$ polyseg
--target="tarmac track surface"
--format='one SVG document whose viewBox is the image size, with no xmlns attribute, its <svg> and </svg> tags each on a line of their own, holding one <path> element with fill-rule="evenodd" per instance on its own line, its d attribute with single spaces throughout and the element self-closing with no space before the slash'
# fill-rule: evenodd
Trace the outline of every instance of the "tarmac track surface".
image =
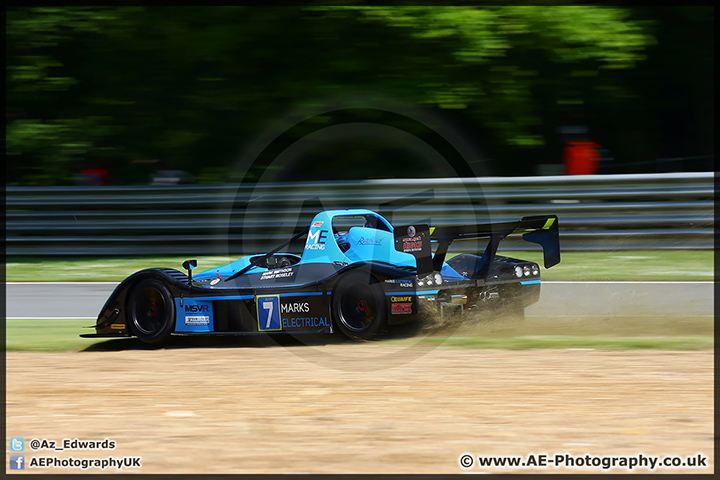
<svg viewBox="0 0 720 480">
<path fill-rule="evenodd" d="M 543 282 L 540 301 L 526 309 L 527 315 L 564 315 L 587 316 L 608 315 L 615 316 L 638 315 L 680 315 L 684 316 L 713 315 L 713 282 Z M 10 282 L 6 287 L 8 318 L 96 318 L 105 302 L 117 284 L 109 282 L 76 282 L 56 283 Z"/>
<path fill-rule="evenodd" d="M 7 352 L 7 436 L 23 436 L 29 446 L 31 439 L 114 440 L 115 450 L 25 451 L 26 469 L 36 473 L 77 473 L 81 470 L 27 467 L 32 457 L 89 458 L 142 456 L 140 473 L 463 473 L 605 473 L 601 468 L 473 467 L 465 471 L 458 462 L 462 453 L 476 456 L 546 454 L 642 456 L 707 456 L 708 468 L 655 469 L 655 473 L 713 473 L 713 351 L 699 351 L 497 350 L 408 347 L 378 343 L 210 348 L 129 349 L 124 347 L 66 353 Z M 630 473 L 649 473 L 648 468 L 635 468 Z M 623 468 L 608 473 L 628 473 Z"/>
</svg>

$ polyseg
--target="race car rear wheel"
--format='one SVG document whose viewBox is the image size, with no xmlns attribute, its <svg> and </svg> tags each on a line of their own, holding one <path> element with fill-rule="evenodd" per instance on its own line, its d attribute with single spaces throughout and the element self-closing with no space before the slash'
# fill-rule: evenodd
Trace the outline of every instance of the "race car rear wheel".
<svg viewBox="0 0 720 480">
<path fill-rule="evenodd" d="M 168 341 L 173 330 L 175 321 L 175 309 L 170 292 L 166 286 L 159 280 L 150 278 L 141 281 L 131 290 L 127 303 L 129 324 L 133 334 L 146 343 L 156 345 L 164 344 Z"/>
<path fill-rule="evenodd" d="M 335 324 L 342 333 L 351 338 L 358 339 L 369 339 L 380 333 L 385 327 L 387 323 L 387 309 L 384 293 L 378 281 L 368 272 L 355 271 L 343 276 L 335 287 L 332 298 L 332 311 Z"/>
</svg>

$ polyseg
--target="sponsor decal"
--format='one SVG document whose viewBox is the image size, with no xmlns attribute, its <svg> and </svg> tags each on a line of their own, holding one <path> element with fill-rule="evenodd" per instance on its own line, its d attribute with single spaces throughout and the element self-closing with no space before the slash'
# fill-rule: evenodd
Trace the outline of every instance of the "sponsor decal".
<svg viewBox="0 0 720 480">
<path fill-rule="evenodd" d="M 282 328 L 295 328 L 318 327 L 330 327 L 330 323 L 327 317 L 303 317 L 299 318 L 282 318 Z"/>
<path fill-rule="evenodd" d="M 327 240 L 328 230 L 321 230 L 317 231 L 310 231 L 308 234 L 308 238 L 305 246 L 305 250 L 325 250 L 325 241 Z"/>
<path fill-rule="evenodd" d="M 257 309 L 258 331 L 262 332 L 283 331 L 303 331 L 318 330 L 324 328 L 333 328 L 329 315 L 329 308 L 327 300 L 321 292 L 310 292 L 306 295 L 298 293 L 259 295 L 255 296 Z"/>
<path fill-rule="evenodd" d="M 398 296 L 390 296 L 391 306 L 391 314 L 413 314 L 413 297 L 409 295 L 400 295 Z"/>
<path fill-rule="evenodd" d="M 210 285 L 215 285 L 220 282 L 220 279 L 218 278 L 213 279 L 210 283 Z"/>
<path fill-rule="evenodd" d="M 321 227 L 322 226 L 324 222 L 322 221 L 314 221 L 312 225 L 313 228 L 317 227 Z"/>
<path fill-rule="evenodd" d="M 377 245 L 381 245 L 383 240 L 382 238 L 378 238 L 374 237 L 366 238 L 361 236 L 359 240 L 357 241 L 357 245 L 370 245 L 372 246 Z"/>
<path fill-rule="evenodd" d="M 281 278 L 285 278 L 292 277 L 294 273 L 294 268 L 290 267 L 286 267 L 288 268 L 276 269 L 267 271 L 262 274 L 260 278 L 261 281 L 274 279 Z"/>
<path fill-rule="evenodd" d="M 110 328 L 116 330 L 121 330 L 126 328 L 126 325 L 124 324 L 112 324 L 111 323 Z"/>
<path fill-rule="evenodd" d="M 308 302 L 297 302 L 291 303 L 281 304 L 281 313 L 285 314 L 290 313 L 307 313 L 311 310 Z"/>
<path fill-rule="evenodd" d="M 395 284 L 401 287 L 406 288 L 412 288 L 414 283 L 410 280 L 394 279 L 387 279 L 386 278 L 385 283 Z"/>
<path fill-rule="evenodd" d="M 403 248 L 403 252 L 418 252 L 422 250 L 423 244 L 422 237 L 418 236 L 413 237 L 402 238 Z"/>
<path fill-rule="evenodd" d="M 185 313 L 205 313 L 209 312 L 209 306 L 207 305 L 200 305 L 188 304 L 190 305 L 185 305 L 184 310 L 185 308 Z"/>
<path fill-rule="evenodd" d="M 190 326 L 206 326 L 210 324 L 210 316 L 185 316 L 185 325 Z"/>
<path fill-rule="evenodd" d="M 412 307 L 413 303 L 393 303 L 391 306 L 391 314 L 413 314 Z"/>
<path fill-rule="evenodd" d="M 428 235 L 429 231 L 429 226 L 424 225 L 414 225 L 402 227 L 396 227 L 394 241 L 396 250 L 413 255 L 416 259 L 418 272 L 423 273 L 428 273 L 433 271 L 433 264 L 431 248 L 431 237 Z M 406 232 L 409 235 L 405 236 Z"/>
</svg>

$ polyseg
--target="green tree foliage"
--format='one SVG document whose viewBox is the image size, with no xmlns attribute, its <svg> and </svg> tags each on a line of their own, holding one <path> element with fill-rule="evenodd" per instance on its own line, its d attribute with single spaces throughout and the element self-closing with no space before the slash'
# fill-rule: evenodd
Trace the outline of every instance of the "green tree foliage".
<svg viewBox="0 0 720 480">
<path fill-rule="evenodd" d="M 73 172 L 85 165 L 106 166 L 114 183 L 145 183 L 154 168 L 172 168 L 190 171 L 201 181 L 220 181 L 240 151 L 277 119 L 299 105 L 312 105 L 334 96 L 381 95 L 438 111 L 460 124 L 498 162 L 493 172 L 532 174 L 535 163 L 557 155 L 557 126 L 584 122 L 606 132 L 612 144 L 611 119 L 624 104 L 637 102 L 639 86 L 625 73 L 638 71 L 658 29 L 647 13 L 627 9 L 588 6 L 464 7 L 110 7 L 13 7 L 6 9 L 6 144 L 8 180 L 11 184 L 71 184 Z M 371 146 L 353 156 L 368 168 L 356 172 L 359 176 L 378 169 L 373 157 L 386 164 L 396 153 L 386 149 L 384 154 Z M 308 177 L 330 164 L 329 152 L 316 171 L 304 171 Z M 344 155 L 337 145 L 327 151 Z"/>
<path fill-rule="evenodd" d="M 78 84 L 74 66 L 68 63 L 66 52 L 83 37 L 96 35 L 118 18 L 111 9 L 82 7 L 76 8 L 38 7 L 33 9 L 11 8 L 7 10 L 6 31 L 7 50 L 6 71 L 6 142 L 7 166 L 11 181 L 18 180 L 32 184 L 59 184 L 71 182 L 73 163 L 101 147 L 97 138 L 110 133 L 107 118 L 86 114 L 70 92 Z"/>
<path fill-rule="evenodd" d="M 602 69 L 619 69 L 632 67 L 643 58 L 642 53 L 650 38 L 644 34 L 639 24 L 627 20 L 627 12 L 617 8 L 574 6 L 550 7 L 542 6 L 478 7 L 407 7 L 403 8 L 371 7 L 359 9 L 366 17 L 407 31 L 412 38 L 431 43 L 424 48 L 430 52 L 449 47 L 451 55 L 431 69 L 438 75 L 434 84 L 430 78 L 421 101 L 445 108 L 461 108 L 470 110 L 477 121 L 496 130 L 509 145 L 543 145 L 543 137 L 532 128 L 541 124 L 548 107 L 542 108 L 542 102 L 556 104 L 570 100 L 580 104 L 585 98 L 576 85 L 599 75 Z"/>
</svg>

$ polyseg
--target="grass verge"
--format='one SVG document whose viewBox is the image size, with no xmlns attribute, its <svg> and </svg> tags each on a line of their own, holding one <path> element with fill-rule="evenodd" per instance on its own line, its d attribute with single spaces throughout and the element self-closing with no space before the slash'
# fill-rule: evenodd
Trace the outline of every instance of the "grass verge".
<svg viewBox="0 0 720 480">
<path fill-rule="evenodd" d="M 579 348 L 610 349 L 644 349 L 689 350 L 712 349 L 714 344 L 711 326 L 700 325 L 683 335 L 664 330 L 659 335 L 652 330 L 643 335 L 619 335 L 613 338 L 606 334 L 598 335 L 583 333 L 575 335 L 522 335 L 519 328 L 514 328 L 510 335 L 505 331 L 468 332 L 458 331 L 452 336 L 443 335 L 441 331 L 436 335 L 383 340 L 376 344 L 401 345 L 411 345 L 431 347 L 442 345 L 454 348 L 469 348 L 533 349 L 546 348 L 556 349 Z M 104 350 L 143 349 L 147 348 L 135 339 L 88 339 L 78 337 L 82 333 L 93 333 L 94 329 L 86 329 L 81 327 L 94 324 L 93 320 L 8 319 L 6 323 L 6 351 L 56 352 L 89 350 L 100 351 Z M 241 347 L 255 344 L 239 337 L 221 337 L 213 343 L 203 339 L 177 338 L 172 341 L 187 347 L 220 345 Z M 328 343 L 343 342 L 327 336 Z M 684 327 L 680 323 L 675 330 L 679 331 Z"/>
<path fill-rule="evenodd" d="M 44 352 L 77 351 L 82 350 L 98 340 L 78 337 L 82 333 L 94 333 L 94 329 L 82 328 L 86 326 L 93 325 L 96 321 L 89 319 L 78 320 L 74 319 L 25 319 L 21 320 L 13 319 L 6 319 L 6 351 L 40 351 Z"/>
<path fill-rule="evenodd" d="M 547 270 L 543 269 L 541 275 L 543 280 L 554 281 L 712 281 L 714 277 L 714 252 L 710 250 L 640 250 L 636 251 L 561 252 L 561 263 Z M 529 251 L 527 252 L 498 252 L 502 255 L 534 261 L 543 266 L 541 251 Z"/>
</svg>

